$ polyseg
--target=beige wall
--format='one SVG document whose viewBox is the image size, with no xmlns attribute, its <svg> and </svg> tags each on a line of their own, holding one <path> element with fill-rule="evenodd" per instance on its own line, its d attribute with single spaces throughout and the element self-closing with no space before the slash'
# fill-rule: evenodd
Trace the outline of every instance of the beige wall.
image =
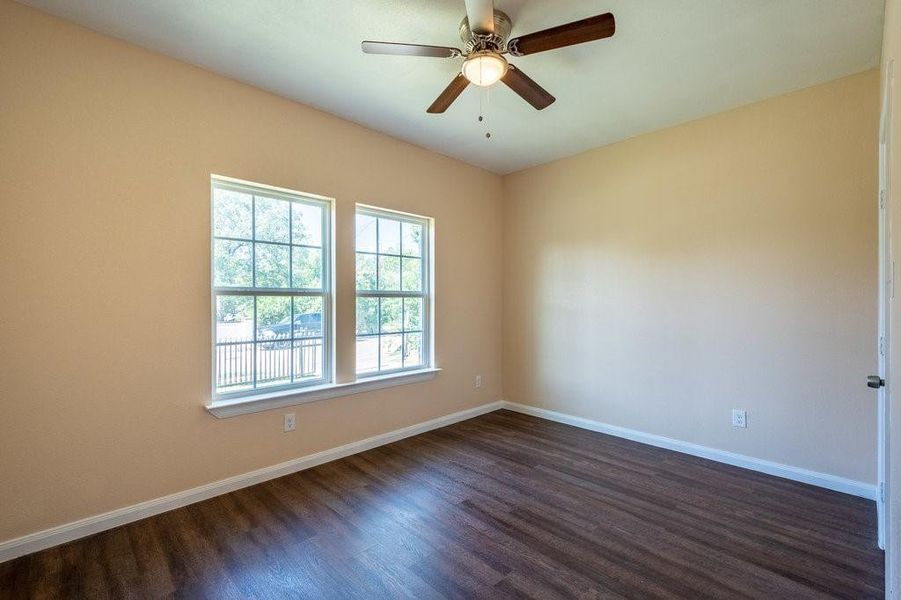
<svg viewBox="0 0 901 600">
<path fill-rule="evenodd" d="M 0 541 L 500 399 L 500 177 L 275 96 L 81 28 L 5 0 L 0 0 L 0 277 L 3 304 L 0 315 Z M 298 406 L 296 433 L 282 434 L 282 410 L 217 421 L 202 408 L 210 397 L 209 180 L 211 172 L 337 198 L 337 277 L 340 379 L 347 380 L 353 367 L 353 209 L 356 201 L 427 215 L 436 218 L 437 360 L 444 371 L 431 382 Z M 482 389 L 472 387 L 475 374 L 483 375 Z"/>
<path fill-rule="evenodd" d="M 504 182 L 504 393 L 507 400 L 548 408 L 612 424 L 870 483 L 875 481 L 876 398 L 862 383 L 875 367 L 878 72 L 872 71 L 644 136 L 508 176 Z M 739 430 L 730 426 L 731 408 L 746 408 L 750 427 Z"/>
<path fill-rule="evenodd" d="M 901 598 L 901 384 L 901 328 L 901 308 L 897 294 L 890 306 L 891 340 L 890 364 L 887 380 L 891 389 L 889 428 L 890 452 L 888 458 L 889 476 L 888 481 L 890 506 L 889 539 L 890 545 L 886 553 L 887 564 L 892 571 L 894 598 Z M 882 61 L 883 76 L 882 81 L 883 91 L 887 85 L 892 85 L 893 115 L 888 137 L 891 149 L 889 176 L 892 183 L 888 202 L 890 227 L 894 233 L 893 261 L 900 262 L 898 236 L 901 231 L 901 90 L 898 85 L 901 68 L 901 3 L 897 0 L 887 0 Z M 887 66 L 893 61 L 894 81 L 889 81 L 885 76 Z"/>
</svg>

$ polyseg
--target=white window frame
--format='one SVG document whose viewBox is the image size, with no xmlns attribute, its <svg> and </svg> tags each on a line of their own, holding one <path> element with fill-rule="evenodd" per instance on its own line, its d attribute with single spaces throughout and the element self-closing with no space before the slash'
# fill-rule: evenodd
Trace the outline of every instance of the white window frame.
<svg viewBox="0 0 901 600">
<path fill-rule="evenodd" d="M 335 296 L 333 286 L 334 245 L 333 241 L 334 199 L 318 195 L 216 175 L 212 175 L 210 181 L 210 273 L 211 295 L 211 374 L 212 404 L 243 399 L 253 400 L 254 398 L 302 391 L 306 388 L 318 388 L 333 384 L 335 376 L 334 337 Z M 322 244 L 322 288 L 216 287 L 215 282 L 215 241 L 220 238 L 215 235 L 214 195 L 216 189 L 232 190 L 244 193 L 321 206 L 323 215 L 321 236 Z M 216 371 L 217 367 L 216 298 L 220 295 L 234 295 L 312 297 L 322 297 L 322 377 L 287 384 L 256 387 L 256 349 L 254 341 L 254 388 L 221 393 L 217 391 Z M 256 229 L 254 225 L 252 232 L 252 241 L 256 244 Z M 256 209 L 254 199 L 253 216 L 255 220 Z M 257 326 L 254 313 L 254 331 Z"/>
<path fill-rule="evenodd" d="M 408 291 L 356 290 L 356 266 L 354 283 L 355 291 L 355 315 L 357 299 L 361 297 L 376 298 L 422 298 L 422 362 L 416 365 L 394 369 L 363 372 L 356 372 L 356 360 L 353 367 L 357 381 L 364 381 L 369 379 L 425 370 L 434 369 L 434 325 L 432 317 L 434 313 L 433 247 L 434 237 L 434 219 L 428 217 L 357 203 L 355 213 L 355 220 L 357 213 L 377 218 L 383 218 L 420 225 L 423 229 L 421 254 L 422 274 L 422 290 L 418 292 Z M 378 231 L 376 237 L 376 253 L 366 253 L 378 256 L 394 256 L 378 252 Z M 355 238 L 354 249 L 354 264 L 356 265 L 357 248 Z M 361 337 L 378 337 L 385 334 L 369 334 Z M 354 330 L 355 350 L 358 336 L 355 326 Z M 378 283 L 378 266 L 376 271 Z M 378 350 L 381 352 L 381 343 Z M 403 273 L 401 266 L 401 278 Z"/>
</svg>

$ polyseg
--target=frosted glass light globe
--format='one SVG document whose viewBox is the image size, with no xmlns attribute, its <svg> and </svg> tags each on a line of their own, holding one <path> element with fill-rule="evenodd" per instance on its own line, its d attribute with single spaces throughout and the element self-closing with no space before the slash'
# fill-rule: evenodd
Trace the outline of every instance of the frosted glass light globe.
<svg viewBox="0 0 901 600">
<path fill-rule="evenodd" d="M 507 61 L 497 53 L 486 51 L 473 54 L 464 61 L 462 68 L 462 74 L 473 84 L 484 87 L 494 84 L 504 76 L 508 67 Z"/>
</svg>

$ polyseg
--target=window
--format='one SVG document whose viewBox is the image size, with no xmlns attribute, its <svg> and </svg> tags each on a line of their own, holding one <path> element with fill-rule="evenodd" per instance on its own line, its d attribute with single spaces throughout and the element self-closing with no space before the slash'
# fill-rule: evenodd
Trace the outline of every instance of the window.
<svg viewBox="0 0 901 600">
<path fill-rule="evenodd" d="M 213 388 L 218 397 L 331 382 L 331 352 L 330 201 L 284 190 L 215 178 L 212 182 L 212 280 L 214 321 Z"/>
<path fill-rule="evenodd" d="M 359 376 L 381 374 L 423 368 L 430 365 L 430 292 L 429 255 L 430 223 L 428 219 L 382 210 L 358 206 L 356 216 L 356 371 Z"/>
</svg>

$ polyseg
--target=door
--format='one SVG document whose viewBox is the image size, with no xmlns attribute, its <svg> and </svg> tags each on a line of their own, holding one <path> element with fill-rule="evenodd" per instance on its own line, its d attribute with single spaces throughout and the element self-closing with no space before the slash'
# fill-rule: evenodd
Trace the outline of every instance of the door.
<svg viewBox="0 0 901 600">
<path fill-rule="evenodd" d="M 868 378 L 868 385 L 877 388 L 878 449 L 877 458 L 877 486 L 878 543 L 880 548 L 887 549 L 887 491 L 889 428 L 889 404 L 890 384 L 887 378 L 890 349 L 890 305 L 894 296 L 894 263 L 891 252 L 891 232 L 888 208 L 890 185 L 889 177 L 892 107 L 892 76 L 893 62 L 886 65 L 886 74 L 881 116 L 879 154 L 879 267 L 878 348 L 878 375 Z"/>
</svg>

